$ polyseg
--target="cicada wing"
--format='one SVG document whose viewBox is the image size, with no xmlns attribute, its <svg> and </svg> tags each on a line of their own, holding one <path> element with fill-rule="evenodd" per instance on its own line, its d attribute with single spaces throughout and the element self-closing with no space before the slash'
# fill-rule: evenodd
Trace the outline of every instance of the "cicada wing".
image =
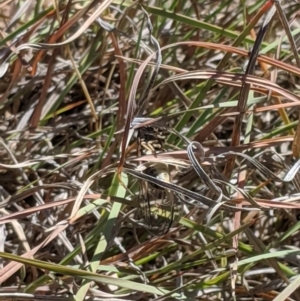
<svg viewBox="0 0 300 301">
<path fill-rule="evenodd" d="M 144 223 L 145 223 L 146 227 L 151 233 L 155 235 L 161 235 L 166 234 L 169 230 L 173 222 L 174 216 L 174 196 L 172 192 L 164 189 L 156 189 L 152 187 L 148 187 L 146 192 L 142 187 L 140 192 L 144 191 L 146 193 L 140 194 L 141 215 Z"/>
</svg>

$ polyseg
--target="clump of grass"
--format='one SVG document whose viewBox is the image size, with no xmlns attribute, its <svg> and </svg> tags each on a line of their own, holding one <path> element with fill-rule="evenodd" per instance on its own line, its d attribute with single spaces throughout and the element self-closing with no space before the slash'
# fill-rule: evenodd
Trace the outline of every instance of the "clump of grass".
<svg viewBox="0 0 300 301">
<path fill-rule="evenodd" d="M 149 1 L 145 7 L 130 1 L 80 1 L 44 1 L 33 5 L 29 0 L 2 3 L 2 19 L 0 103 L 2 115 L 0 122 L 1 162 L 0 166 L 2 267 L 0 274 L 0 296 L 15 299 L 35 298 L 39 295 L 80 300 L 91 298 L 95 300 L 193 300 L 202 298 L 300 300 L 297 290 L 299 281 L 296 256 L 299 251 L 298 233 L 299 179 L 298 77 L 300 73 L 298 16 L 299 6 L 298 2 L 247 1 Z M 137 186 L 138 179 L 174 193 L 174 221 L 168 232 L 156 236 L 147 232 L 136 214 L 141 205 Z M 170 130 L 163 152 L 138 158 L 136 154 L 136 133 L 130 138 L 135 117 L 150 118 Z M 137 164 L 161 162 L 169 165 L 172 181 L 168 183 L 137 170 Z"/>
</svg>

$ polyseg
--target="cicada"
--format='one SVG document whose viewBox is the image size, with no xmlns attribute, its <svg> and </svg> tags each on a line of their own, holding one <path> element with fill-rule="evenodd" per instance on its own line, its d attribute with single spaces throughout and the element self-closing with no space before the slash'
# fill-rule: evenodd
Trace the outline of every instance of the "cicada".
<svg viewBox="0 0 300 301">
<path fill-rule="evenodd" d="M 139 192 L 140 214 L 149 231 L 154 234 L 158 235 L 167 233 L 171 226 L 174 218 L 175 196 L 173 192 L 160 186 L 141 179 L 139 179 Z M 156 155 L 164 151 L 165 140 L 168 134 L 169 134 L 167 130 L 163 128 L 152 126 L 147 126 L 138 128 L 137 141 L 137 156 L 140 157 L 148 155 Z M 148 162 L 140 164 L 139 168 L 142 172 L 159 180 L 165 182 L 171 182 L 170 167 L 168 164 L 161 162 Z"/>
</svg>

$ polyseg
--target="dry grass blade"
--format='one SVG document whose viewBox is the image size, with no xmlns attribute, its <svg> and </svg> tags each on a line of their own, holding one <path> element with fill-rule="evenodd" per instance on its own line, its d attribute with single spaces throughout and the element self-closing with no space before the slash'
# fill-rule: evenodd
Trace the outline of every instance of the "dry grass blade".
<svg viewBox="0 0 300 301">
<path fill-rule="evenodd" d="M 196 158 L 194 153 L 194 149 L 197 148 L 197 149 L 200 154 L 199 159 L 200 157 L 200 161 L 204 161 L 204 154 L 205 156 L 204 150 L 202 146 L 199 142 L 192 142 L 188 145 L 187 152 L 188 156 L 193 167 L 200 178 L 205 184 L 208 188 L 216 194 L 219 195 L 218 200 L 217 202 L 222 201 L 220 200 L 224 197 L 222 192 L 220 188 L 215 185 L 215 183 L 214 183 L 203 169 Z"/>
<path fill-rule="evenodd" d="M 163 85 L 171 81 L 187 80 L 198 79 L 212 79 L 218 82 L 225 83 L 230 86 L 240 86 L 244 83 L 255 85 L 254 87 L 250 87 L 255 90 L 255 86 L 261 87 L 264 88 L 266 93 L 269 89 L 273 92 L 277 92 L 278 94 L 287 98 L 291 101 L 299 102 L 299 98 L 294 94 L 267 80 L 250 75 L 217 71 L 194 71 L 188 72 L 183 74 L 175 75 L 163 81 L 159 85 Z"/>
<path fill-rule="evenodd" d="M 278 15 L 283 26 L 286 34 L 288 38 L 291 48 L 293 54 L 296 62 L 296 64 L 300 69 L 300 60 L 295 41 L 291 33 L 287 19 L 281 5 L 280 1 L 274 1 Z"/>
<path fill-rule="evenodd" d="M 60 225 L 56 227 L 54 231 L 44 240 L 38 245 L 34 248 L 27 252 L 22 255 L 23 258 L 30 258 L 42 248 L 46 246 L 54 239 L 56 239 L 58 235 L 66 229 L 68 225 L 64 224 L 65 225 Z M 23 264 L 12 261 L 4 267 L 0 272 L 0 282 L 1 284 L 5 281 L 23 266 L 21 265 Z"/>
<path fill-rule="evenodd" d="M 149 32 L 150 38 L 151 43 L 154 44 L 156 52 L 149 56 L 145 62 L 141 65 L 133 80 L 133 84 L 130 90 L 126 115 L 126 119 L 122 138 L 121 149 L 121 155 L 118 170 L 119 175 L 124 164 L 125 158 L 126 148 L 131 137 L 129 133 L 130 126 L 135 114 L 136 114 L 142 110 L 147 101 L 148 95 L 153 85 L 158 73 L 161 63 L 161 54 L 159 45 L 157 41 L 153 35 L 152 37 L 152 26 L 151 21 L 146 11 L 142 8 L 147 20 L 147 27 Z M 136 101 L 136 97 L 137 87 L 141 77 L 147 65 L 156 53 L 156 60 L 155 69 L 147 86 L 144 90 L 137 104 Z"/>
<path fill-rule="evenodd" d="M 289 182 L 293 180 L 293 178 L 297 172 L 300 167 L 300 161 L 298 161 L 294 164 L 293 168 L 290 169 L 288 173 L 281 178 L 282 177 L 279 177 L 274 173 L 257 160 L 245 154 L 241 153 L 231 152 L 227 152 L 229 153 L 224 153 L 220 156 L 226 156 L 234 155 L 242 157 L 248 161 L 252 164 L 260 171 L 266 175 L 268 177 L 276 181 L 285 182 Z"/>
<path fill-rule="evenodd" d="M 177 42 L 161 48 L 162 53 L 170 48 L 174 48 L 186 46 L 195 46 L 224 52 L 239 55 L 245 57 L 249 57 L 249 51 L 228 45 L 221 45 L 217 43 L 197 41 L 184 41 L 182 42 Z M 286 63 L 277 59 L 272 58 L 262 54 L 257 57 L 258 62 L 267 64 L 281 69 L 291 73 L 295 75 L 300 75 L 300 69 L 297 67 Z M 180 73 L 181 72 L 187 72 L 188 70 L 173 66 L 162 64 L 161 67 L 162 68 Z M 130 58 L 123 57 L 125 58 L 123 59 L 131 62 L 135 62 L 141 64 L 142 61 Z M 149 62 L 149 65 L 153 65 L 153 64 Z"/>
<path fill-rule="evenodd" d="M 233 129 L 231 146 L 235 146 L 240 144 L 240 138 L 242 134 L 241 132 L 244 113 L 246 111 L 248 96 L 251 87 L 249 83 L 243 83 L 241 87 L 238 100 L 237 111 L 239 114 L 235 117 L 235 121 Z M 253 47 L 251 51 L 245 72 L 245 75 L 252 75 L 254 71 L 257 58 L 259 54 L 259 49 L 264 38 L 270 23 L 276 11 L 275 6 L 272 6 L 266 15 L 262 25 L 261 26 Z M 233 157 L 228 159 L 225 167 L 224 174 L 230 179 L 231 175 L 235 162 L 235 157 Z M 245 179 L 241 179 L 242 183 Z"/>
<path fill-rule="evenodd" d="M 154 72 L 153 73 L 150 78 L 148 86 L 147 86 L 139 100 L 138 104 L 138 108 L 137 115 L 139 115 L 143 113 L 144 108 L 147 103 L 148 97 L 149 97 L 149 93 L 152 88 L 157 76 L 160 69 L 162 58 L 161 54 L 161 50 L 158 42 L 154 36 L 152 35 L 153 33 L 153 29 L 150 18 L 148 14 L 145 9 L 141 6 L 141 7 L 143 11 L 146 16 L 147 22 L 147 27 L 149 32 L 150 38 L 151 43 L 154 45 L 156 55 Z"/>
<path fill-rule="evenodd" d="M 150 182 L 163 188 L 168 189 L 173 191 L 179 195 L 182 195 L 186 197 L 191 199 L 193 201 L 186 201 L 187 203 L 196 207 L 203 207 L 202 203 L 209 208 L 216 206 L 219 206 L 217 202 L 208 198 L 204 196 L 188 190 L 175 184 L 162 181 L 158 179 L 147 174 L 142 173 L 138 171 L 124 168 L 124 172 L 133 175 L 138 178 Z M 220 209 L 234 212 L 239 211 L 246 211 L 257 210 L 257 208 L 245 208 L 239 209 L 233 206 L 225 204 L 220 205 Z"/>
</svg>

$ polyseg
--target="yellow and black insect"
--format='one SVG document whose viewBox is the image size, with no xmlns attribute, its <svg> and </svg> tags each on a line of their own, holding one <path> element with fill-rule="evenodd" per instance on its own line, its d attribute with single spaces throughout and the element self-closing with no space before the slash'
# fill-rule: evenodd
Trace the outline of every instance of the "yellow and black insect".
<svg viewBox="0 0 300 301">
<path fill-rule="evenodd" d="M 160 235 L 167 233 L 172 224 L 174 216 L 175 197 L 172 191 L 150 182 L 140 179 L 139 182 L 139 193 L 140 211 L 142 219 L 151 233 Z M 138 128 L 137 143 L 137 153 L 138 157 L 149 155 L 155 155 L 164 152 L 165 139 L 169 133 L 166 129 L 158 127 L 148 126 Z M 143 173 L 153 177 L 160 181 L 167 182 L 171 182 L 170 168 L 168 164 L 161 162 L 148 162 L 140 164 L 139 168 Z"/>
</svg>

